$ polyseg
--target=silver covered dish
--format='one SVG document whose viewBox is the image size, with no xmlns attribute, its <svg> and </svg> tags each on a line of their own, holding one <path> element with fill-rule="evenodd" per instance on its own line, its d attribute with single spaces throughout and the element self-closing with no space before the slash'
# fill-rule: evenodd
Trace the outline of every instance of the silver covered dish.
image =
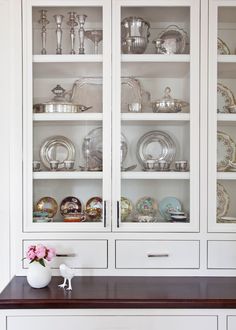
<svg viewBox="0 0 236 330">
<path fill-rule="evenodd" d="M 33 112 L 36 113 L 73 113 L 82 112 L 87 110 L 91 108 L 92 107 L 87 107 L 82 105 L 71 102 L 71 94 L 70 92 L 66 92 L 60 85 L 57 85 L 56 87 L 51 90 L 54 95 L 53 99 L 51 101 L 43 103 L 34 104 L 33 108 Z"/>
<path fill-rule="evenodd" d="M 189 103 L 181 100 L 175 99 L 172 98 L 170 94 L 171 90 L 168 86 L 167 88 L 166 86 L 163 98 L 157 100 L 153 102 L 152 103 L 152 108 L 154 113 L 158 113 L 156 112 L 163 113 L 174 113 L 182 111 L 182 108 L 189 105 Z"/>
<path fill-rule="evenodd" d="M 148 41 L 150 34 L 149 32 L 150 24 L 142 18 L 140 17 L 131 16 L 131 17 L 124 18 L 121 23 L 121 44 L 122 52 L 126 54 L 140 54 L 144 53 L 147 47 Z"/>
</svg>

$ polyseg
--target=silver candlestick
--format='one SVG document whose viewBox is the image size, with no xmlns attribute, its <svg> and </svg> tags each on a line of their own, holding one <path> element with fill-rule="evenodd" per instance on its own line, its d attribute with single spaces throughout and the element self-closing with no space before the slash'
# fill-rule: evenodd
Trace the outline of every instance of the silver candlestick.
<svg viewBox="0 0 236 330">
<path fill-rule="evenodd" d="M 66 23 L 71 27 L 70 31 L 71 47 L 71 54 L 75 54 L 74 46 L 75 42 L 75 32 L 74 27 L 78 25 L 79 24 L 75 21 L 76 17 L 76 13 L 74 12 L 70 12 L 68 13 L 69 15 L 69 21 Z"/>
<path fill-rule="evenodd" d="M 62 31 L 61 27 L 64 16 L 62 15 L 54 15 L 54 18 L 57 25 L 56 34 L 57 39 L 57 43 L 56 54 L 62 54 Z"/>
<path fill-rule="evenodd" d="M 42 43 L 42 47 L 41 54 L 46 54 L 46 25 L 50 23 L 49 22 L 47 19 L 47 10 L 41 10 L 39 11 L 40 13 L 40 18 L 38 22 L 41 24 L 42 24 L 42 30 L 41 35 Z"/>
<path fill-rule="evenodd" d="M 84 42 L 85 32 L 84 27 L 85 21 L 87 17 L 87 15 L 77 15 L 79 25 L 80 25 L 79 29 L 78 33 L 79 31 L 79 54 L 84 54 Z"/>
</svg>

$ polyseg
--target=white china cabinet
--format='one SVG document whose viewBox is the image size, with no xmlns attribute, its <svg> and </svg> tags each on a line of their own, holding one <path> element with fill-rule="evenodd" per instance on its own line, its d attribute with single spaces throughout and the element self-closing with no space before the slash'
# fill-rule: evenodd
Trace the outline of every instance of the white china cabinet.
<svg viewBox="0 0 236 330">
<path fill-rule="evenodd" d="M 21 88 L 15 91 L 18 106 L 12 107 L 12 120 L 16 118 L 10 141 L 12 145 L 10 157 L 14 182 L 11 186 L 11 194 L 17 207 L 11 211 L 11 233 L 12 273 L 24 274 L 28 263 L 20 262 L 28 245 L 34 242 L 42 242 L 56 247 L 62 257 L 55 260 L 53 267 L 57 269 L 62 259 L 78 270 L 78 274 L 105 275 L 217 275 L 234 275 L 236 266 L 235 245 L 235 172 L 224 166 L 229 152 L 234 167 L 236 148 L 234 102 L 236 69 L 234 33 L 236 26 L 236 2 L 228 0 L 215 1 L 177 0 L 80 0 L 24 0 L 20 10 L 19 0 L 11 0 L 18 4 L 15 20 L 22 31 L 22 64 L 17 62 L 18 73 L 16 81 L 21 84 L 21 68 L 23 79 Z M 65 197 L 77 197 L 81 202 L 81 210 L 86 211 L 86 203 L 93 197 L 100 197 L 102 211 L 99 217 L 82 218 L 80 222 L 65 222 L 59 208 Z M 141 17 L 148 28 L 149 40 L 145 51 L 140 54 L 133 54 L 130 50 L 134 45 L 133 38 L 128 39 L 128 44 L 121 43 L 125 32 L 122 27 L 129 17 Z M 181 34 L 184 46 L 179 54 L 165 54 L 158 45 L 160 38 L 170 27 Z M 54 98 L 52 91 L 63 98 L 67 105 L 72 101 L 85 111 L 62 113 L 41 112 L 41 108 Z M 58 206 L 51 222 L 38 223 L 34 212 L 38 202 L 45 197 L 53 198 Z M 180 112 L 155 112 L 156 107 L 165 94 L 165 100 L 175 99 L 185 103 Z M 163 159 L 170 161 L 170 168 L 166 170 L 147 170 L 146 166 L 162 153 Z M 83 39 L 80 34 L 83 27 L 87 31 L 103 31 L 97 47 L 88 37 Z M 173 221 L 165 214 L 169 204 L 184 214 L 184 221 Z M 69 12 L 75 13 L 76 21 L 85 20 L 74 27 L 75 41 L 72 36 Z M 69 160 L 75 161 L 73 170 L 63 170 L 65 150 Z M 58 171 L 50 171 L 50 157 L 61 163 Z M 187 161 L 187 167 L 182 171 L 177 170 L 175 161 Z M 41 160 L 41 171 L 32 171 L 32 162 Z M 43 39 L 42 15 L 46 15 L 46 39 Z M 88 155 L 94 162 L 88 164 Z M 86 148 L 92 139 L 93 144 Z M 20 120 L 24 124 L 19 128 Z"/>
</svg>

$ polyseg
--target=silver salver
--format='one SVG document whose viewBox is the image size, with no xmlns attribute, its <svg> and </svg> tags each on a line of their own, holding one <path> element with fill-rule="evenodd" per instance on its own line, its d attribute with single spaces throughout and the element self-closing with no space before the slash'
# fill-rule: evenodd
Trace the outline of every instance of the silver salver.
<svg viewBox="0 0 236 330">
<path fill-rule="evenodd" d="M 40 149 L 40 158 L 43 164 L 46 168 L 50 169 L 50 161 L 54 161 L 58 160 L 59 162 L 58 168 L 60 169 L 64 167 L 64 161 L 75 161 L 75 147 L 71 140 L 63 136 L 62 136 L 56 135 L 58 136 L 52 136 L 45 141 L 42 145 Z"/>
<path fill-rule="evenodd" d="M 171 163 L 174 159 L 176 151 L 176 147 L 175 143 L 171 137 L 167 133 L 163 131 L 155 130 L 156 131 L 151 131 L 144 134 L 139 140 L 137 144 L 136 155 L 139 162 L 141 166 L 145 168 L 146 161 L 152 159 L 156 161 L 164 160 Z"/>
</svg>

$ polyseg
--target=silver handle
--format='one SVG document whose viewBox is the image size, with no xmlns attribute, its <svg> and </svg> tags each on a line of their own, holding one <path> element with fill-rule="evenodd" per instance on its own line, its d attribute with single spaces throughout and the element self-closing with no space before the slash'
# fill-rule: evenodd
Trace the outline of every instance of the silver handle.
<svg viewBox="0 0 236 330">
<path fill-rule="evenodd" d="M 169 254 L 167 253 L 149 253 L 148 252 L 147 257 L 152 258 L 167 257 L 169 257 Z"/>
<path fill-rule="evenodd" d="M 56 257 L 74 257 L 77 255 L 74 253 L 71 253 L 67 254 L 56 254 Z"/>
<path fill-rule="evenodd" d="M 104 214 L 104 227 L 106 227 L 106 217 L 107 213 L 106 206 L 107 204 L 105 200 L 104 203 L 104 212 L 103 210 Z"/>
<path fill-rule="evenodd" d="M 117 228 L 119 228 L 120 224 L 120 219 L 119 221 L 120 213 L 120 203 L 121 202 L 117 201 Z"/>
</svg>

